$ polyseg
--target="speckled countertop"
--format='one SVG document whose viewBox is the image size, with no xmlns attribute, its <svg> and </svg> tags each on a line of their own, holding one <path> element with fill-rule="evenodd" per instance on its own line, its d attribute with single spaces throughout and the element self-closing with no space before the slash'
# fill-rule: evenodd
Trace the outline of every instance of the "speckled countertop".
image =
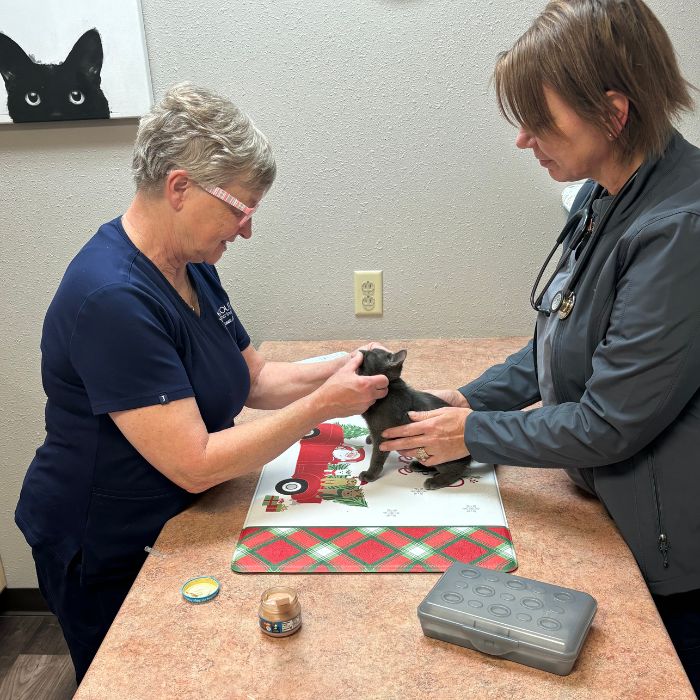
<svg viewBox="0 0 700 700">
<path fill-rule="evenodd" d="M 560 470 L 497 467 L 500 488 L 519 563 L 518 574 L 586 591 L 597 599 L 599 608 L 586 642 L 571 675 L 563 677 L 424 637 L 415 610 L 440 574 L 357 574 L 265 575 L 232 573 L 229 565 L 257 480 L 256 474 L 214 488 L 193 507 L 168 523 L 154 546 L 167 557 L 149 557 L 77 693 L 76 700 L 133 700 L 225 698 L 247 700 L 327 698 L 360 700 L 434 697 L 438 700 L 477 698 L 658 698 L 691 699 L 695 697 L 630 552 L 599 502 L 577 490 Z M 404 378 L 418 388 L 455 388 L 523 345 L 523 338 L 498 339 L 387 341 L 391 349 L 408 348 Z M 270 639 L 258 629 L 257 608 L 262 590 L 281 583 L 296 588 L 304 611 L 301 632 L 284 639 Z M 265 342 L 260 349 L 271 360 L 293 360 L 357 347 L 353 341 Z M 184 580 L 205 573 L 221 581 L 221 593 L 209 603 L 193 605 L 184 601 L 179 592 Z M 248 411 L 242 420 L 253 418 L 256 412 Z"/>
</svg>

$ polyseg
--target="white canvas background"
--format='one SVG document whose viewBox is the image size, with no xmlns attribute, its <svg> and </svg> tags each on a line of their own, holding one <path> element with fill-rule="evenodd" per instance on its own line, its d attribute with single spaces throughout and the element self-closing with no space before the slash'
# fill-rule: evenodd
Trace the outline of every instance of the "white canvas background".
<svg viewBox="0 0 700 700">
<path fill-rule="evenodd" d="M 301 445 L 297 442 L 284 453 L 263 468 L 245 523 L 244 527 L 376 526 L 402 527 L 407 526 L 508 526 L 493 465 L 482 465 L 472 470 L 475 483 L 467 478 L 462 486 L 429 491 L 423 489 L 423 483 L 427 477 L 419 473 L 401 474 L 399 468 L 406 466 L 395 451 L 389 454 L 380 479 L 362 486 L 368 507 L 350 506 L 328 500 L 321 503 L 295 503 L 290 495 L 283 496 L 287 510 L 267 513 L 261 503 L 266 495 L 282 496 L 274 488 L 279 481 L 292 477 Z M 364 460 L 350 464 L 353 477 L 369 467 L 373 445 L 366 445 L 364 437 L 345 439 L 346 444 L 364 448 L 366 452 Z M 360 415 L 328 422 L 367 426 Z"/>
<path fill-rule="evenodd" d="M 100 33 L 104 54 L 101 87 L 108 100 L 111 118 L 139 117 L 149 110 L 153 103 L 150 73 L 146 48 L 140 0 L 0 0 L 0 31 L 14 40 L 34 61 L 42 63 L 58 63 L 64 61 L 77 40 L 86 31 L 95 27 Z M 12 123 L 7 110 L 7 96 L 4 81 L 0 78 L 0 122 Z"/>
</svg>

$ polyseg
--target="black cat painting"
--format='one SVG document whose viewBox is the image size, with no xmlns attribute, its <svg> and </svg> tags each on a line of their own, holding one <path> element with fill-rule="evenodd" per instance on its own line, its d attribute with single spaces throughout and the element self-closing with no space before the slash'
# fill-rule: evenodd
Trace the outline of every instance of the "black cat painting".
<svg viewBox="0 0 700 700">
<path fill-rule="evenodd" d="M 99 32 L 95 29 L 89 29 L 77 40 L 63 63 L 43 64 L 34 60 L 10 36 L 0 33 L 0 73 L 4 79 L 8 97 L 7 106 L 10 117 L 15 123 L 89 119 L 103 119 L 111 117 L 107 99 L 101 88 L 101 72 L 103 61 L 103 50 Z"/>
</svg>

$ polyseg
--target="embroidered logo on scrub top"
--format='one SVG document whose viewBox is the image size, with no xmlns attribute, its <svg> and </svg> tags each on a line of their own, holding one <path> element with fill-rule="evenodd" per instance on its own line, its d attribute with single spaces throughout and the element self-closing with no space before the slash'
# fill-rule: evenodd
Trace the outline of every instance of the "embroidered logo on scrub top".
<svg viewBox="0 0 700 700">
<path fill-rule="evenodd" d="M 225 326 L 229 324 L 233 321 L 233 314 L 230 302 L 228 302 L 224 305 L 220 306 L 217 310 L 217 314 L 219 319 L 223 324 Z"/>
</svg>

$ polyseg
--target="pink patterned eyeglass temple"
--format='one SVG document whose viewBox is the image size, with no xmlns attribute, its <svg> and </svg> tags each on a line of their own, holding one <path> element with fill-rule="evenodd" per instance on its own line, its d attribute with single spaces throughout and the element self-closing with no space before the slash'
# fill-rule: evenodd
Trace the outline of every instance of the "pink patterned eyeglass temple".
<svg viewBox="0 0 700 700">
<path fill-rule="evenodd" d="M 201 186 L 204 190 L 235 208 L 244 213 L 244 217 L 240 221 L 240 225 L 245 224 L 253 215 L 257 210 L 259 206 L 252 207 L 248 207 L 239 200 L 226 191 L 218 187 Z"/>
</svg>

